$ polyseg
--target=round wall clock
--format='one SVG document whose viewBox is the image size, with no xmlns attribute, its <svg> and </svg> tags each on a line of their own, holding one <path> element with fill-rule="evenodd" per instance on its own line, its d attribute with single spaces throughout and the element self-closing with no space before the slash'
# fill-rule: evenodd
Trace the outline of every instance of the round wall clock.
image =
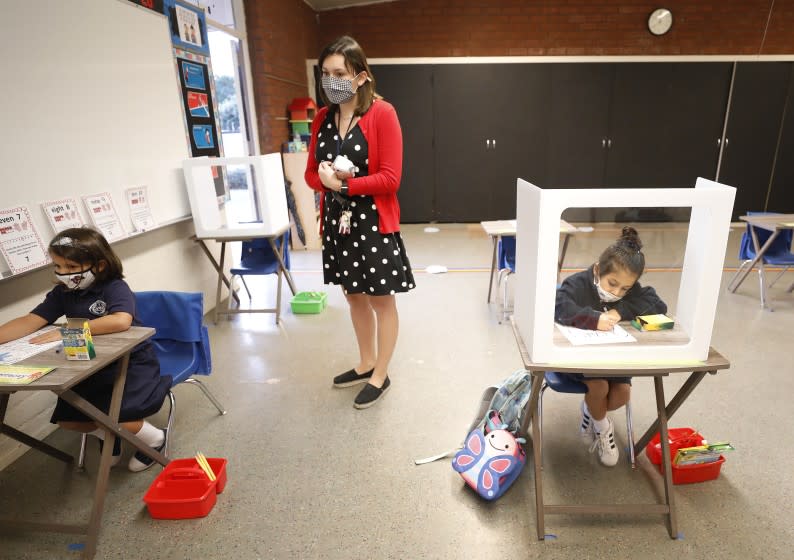
<svg viewBox="0 0 794 560">
<path fill-rule="evenodd" d="M 648 19 L 648 28 L 651 33 L 658 36 L 663 35 L 669 31 L 672 25 L 673 17 L 671 11 L 668 9 L 662 8 L 658 8 L 651 13 Z"/>
</svg>

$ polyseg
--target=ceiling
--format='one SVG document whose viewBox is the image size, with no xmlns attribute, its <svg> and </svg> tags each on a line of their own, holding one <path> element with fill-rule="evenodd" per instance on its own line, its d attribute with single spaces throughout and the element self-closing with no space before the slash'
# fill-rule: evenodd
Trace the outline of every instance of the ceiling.
<svg viewBox="0 0 794 560">
<path fill-rule="evenodd" d="M 356 6 L 361 6 L 371 4 L 376 4 L 389 2 L 397 0 L 304 0 L 304 2 L 317 12 L 319 12 Z"/>
</svg>

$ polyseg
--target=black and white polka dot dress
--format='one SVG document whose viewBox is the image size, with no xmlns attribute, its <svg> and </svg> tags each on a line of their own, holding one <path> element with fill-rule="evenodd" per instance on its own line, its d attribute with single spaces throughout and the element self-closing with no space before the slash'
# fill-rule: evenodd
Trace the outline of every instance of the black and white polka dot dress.
<svg viewBox="0 0 794 560">
<path fill-rule="evenodd" d="M 388 295 L 407 291 L 415 287 L 411 267 L 399 232 L 384 234 L 379 233 L 379 219 L 373 196 L 361 195 L 348 197 L 329 191 L 325 193 L 322 242 L 322 254 L 324 278 L 324 283 L 341 285 L 347 294 L 364 293 L 368 295 Z M 358 126 L 354 126 L 343 140 L 337 129 L 333 110 L 329 112 L 318 133 L 315 156 L 318 161 L 332 161 L 341 152 L 358 167 L 355 177 L 368 175 L 368 148 L 366 140 Z M 349 234 L 339 233 L 339 221 L 343 210 L 352 211 Z"/>
</svg>

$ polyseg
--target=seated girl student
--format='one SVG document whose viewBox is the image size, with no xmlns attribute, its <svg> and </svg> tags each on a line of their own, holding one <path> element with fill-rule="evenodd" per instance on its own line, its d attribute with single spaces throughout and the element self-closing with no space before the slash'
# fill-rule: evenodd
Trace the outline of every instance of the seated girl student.
<svg viewBox="0 0 794 560">
<path fill-rule="evenodd" d="M 122 264 L 103 236 L 96 231 L 86 228 L 71 228 L 58 233 L 49 245 L 49 254 L 54 264 L 55 277 L 58 283 L 45 297 L 44 301 L 26 315 L 12 320 L 0 326 L 0 344 L 30 334 L 62 317 L 89 318 L 89 327 L 93 335 L 121 332 L 140 324 L 135 318 L 135 300 L 133 292 L 123 279 Z M 171 384 L 171 376 L 161 376 L 159 361 L 149 341 L 140 344 L 131 351 L 119 418 L 120 425 L 158 451 L 163 449 L 165 442 L 165 431 L 154 427 L 143 419 L 159 411 Z M 105 413 L 109 410 L 114 379 L 118 366 L 116 361 L 73 387 L 74 391 Z M 90 433 L 100 439 L 100 445 L 105 433 L 103 429 L 63 400 L 58 399 L 51 421 L 66 429 Z M 129 462 L 128 468 L 135 473 L 147 469 L 155 461 L 137 451 Z M 52 342 L 61 338 L 60 329 L 54 329 L 30 339 L 33 344 Z M 113 465 L 117 464 L 121 454 L 120 438 L 116 438 L 113 453 Z"/>
<path fill-rule="evenodd" d="M 592 330 L 610 331 L 617 322 L 632 319 L 638 315 L 666 313 L 668 308 L 652 287 L 640 285 L 638 281 L 644 270 L 645 258 L 641 251 L 642 245 L 637 232 L 633 227 L 625 226 L 617 241 L 604 250 L 597 262 L 586 270 L 574 274 L 565 279 L 556 294 L 555 321 L 563 325 Z M 570 374 L 587 386 L 587 392 L 581 405 L 582 418 L 579 429 L 580 436 L 593 452 L 597 447 L 600 461 L 604 466 L 614 466 L 618 459 L 618 451 L 615 444 L 613 422 L 607 416 L 607 411 L 615 410 L 629 402 L 631 378 L 623 377 L 586 378 L 580 374 Z"/>
</svg>

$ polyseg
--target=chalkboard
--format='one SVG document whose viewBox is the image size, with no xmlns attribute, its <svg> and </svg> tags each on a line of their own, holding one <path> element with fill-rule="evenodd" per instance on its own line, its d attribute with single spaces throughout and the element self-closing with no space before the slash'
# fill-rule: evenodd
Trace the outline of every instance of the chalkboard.
<svg viewBox="0 0 794 560">
<path fill-rule="evenodd" d="M 134 232 L 125 190 L 146 184 L 155 226 L 170 223 L 191 214 L 182 172 L 182 163 L 189 155 L 176 70 L 167 21 L 163 15 L 122 0 L 37 0 L 6 2 L 0 12 L 0 70 L 3 86 L 0 101 L 0 120 L 4 137 L 0 154 L 0 208 L 28 206 L 35 227 L 46 244 L 54 233 L 40 203 L 70 197 L 77 201 L 83 223 L 92 223 L 81 197 L 108 192 L 128 235 Z M 6 263 L 0 261 L 0 274 L 9 275 Z"/>
</svg>

